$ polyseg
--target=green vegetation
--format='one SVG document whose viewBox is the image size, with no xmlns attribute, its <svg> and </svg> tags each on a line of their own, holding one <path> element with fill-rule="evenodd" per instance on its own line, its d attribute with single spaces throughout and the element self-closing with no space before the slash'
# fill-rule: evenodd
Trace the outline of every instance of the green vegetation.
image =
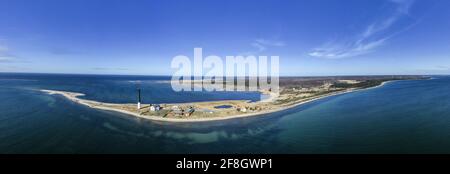
<svg viewBox="0 0 450 174">
<path fill-rule="evenodd" d="M 374 87 L 379 85 L 388 80 L 367 80 L 365 81 L 353 84 L 348 83 L 344 83 L 336 82 L 330 87 L 337 88 L 367 88 Z"/>
</svg>

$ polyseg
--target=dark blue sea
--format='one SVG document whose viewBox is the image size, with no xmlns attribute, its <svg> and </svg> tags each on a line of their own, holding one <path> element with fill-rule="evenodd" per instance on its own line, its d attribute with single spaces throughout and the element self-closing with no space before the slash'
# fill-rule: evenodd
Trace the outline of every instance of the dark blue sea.
<svg viewBox="0 0 450 174">
<path fill-rule="evenodd" d="M 141 85 L 144 103 L 169 103 L 220 100 L 246 99 L 256 101 L 260 99 L 260 93 L 253 92 L 173 92 L 168 81 L 170 77 L 153 76 L 64 75 L 46 74 L 24 74 L 0 73 L 0 153 L 148 153 L 331 153 L 450 153 L 450 77 L 438 76 L 430 80 L 396 81 L 377 88 L 335 96 L 319 100 L 284 111 L 259 117 L 243 118 L 221 121 L 197 123 L 173 123 L 149 121 L 118 113 L 92 109 L 70 101 L 61 96 L 42 93 L 38 89 L 50 89 L 86 93 L 84 98 L 113 103 L 134 103 L 136 99 L 136 84 Z"/>
</svg>

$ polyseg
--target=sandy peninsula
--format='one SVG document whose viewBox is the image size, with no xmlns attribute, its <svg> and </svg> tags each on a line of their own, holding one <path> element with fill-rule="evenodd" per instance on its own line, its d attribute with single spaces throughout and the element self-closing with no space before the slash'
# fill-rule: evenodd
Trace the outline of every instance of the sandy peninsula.
<svg viewBox="0 0 450 174">
<path fill-rule="evenodd" d="M 312 88 L 304 89 L 289 89 L 279 95 L 271 95 L 268 99 L 257 102 L 252 102 L 244 100 L 211 101 L 207 102 L 182 103 L 172 104 L 158 104 L 159 110 L 149 109 L 155 106 L 150 104 L 142 104 L 140 109 L 137 108 L 137 104 L 119 104 L 94 101 L 80 98 L 86 94 L 65 91 L 49 90 L 39 90 L 52 95 L 61 95 L 74 102 L 96 109 L 112 111 L 121 113 L 145 119 L 160 121 L 177 122 L 195 122 L 214 121 L 246 117 L 257 116 L 284 110 L 327 97 L 338 95 L 351 92 L 383 86 L 389 81 L 382 81 L 378 85 L 365 88 L 334 88 L 330 85 L 326 84 Z M 342 81 L 342 83 L 355 84 L 355 81 Z M 216 106 L 229 106 L 225 108 L 219 108 Z M 190 110 L 190 112 L 185 111 Z"/>
</svg>

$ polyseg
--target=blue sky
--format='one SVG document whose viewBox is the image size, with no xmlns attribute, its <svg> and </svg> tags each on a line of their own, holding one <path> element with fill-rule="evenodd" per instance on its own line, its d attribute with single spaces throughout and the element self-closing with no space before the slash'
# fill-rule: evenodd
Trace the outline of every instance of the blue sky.
<svg viewBox="0 0 450 174">
<path fill-rule="evenodd" d="M 280 56 L 280 75 L 365 75 L 388 74 L 450 74 L 450 1 L 444 0 L 269 0 L 132 0 L 0 0 L 0 72 L 31 72 L 54 73 L 171 75 L 175 70 L 170 68 L 170 63 L 173 57 L 181 54 L 192 56 L 194 47 L 202 47 L 205 55 L 213 54 L 221 56 L 248 54 Z"/>
</svg>

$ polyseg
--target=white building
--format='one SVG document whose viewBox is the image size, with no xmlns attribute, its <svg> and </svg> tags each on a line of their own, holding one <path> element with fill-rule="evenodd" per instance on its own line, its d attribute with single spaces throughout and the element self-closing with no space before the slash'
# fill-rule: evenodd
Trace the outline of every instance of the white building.
<svg viewBox="0 0 450 174">
<path fill-rule="evenodd" d="M 158 105 L 151 105 L 150 107 L 150 111 L 158 111 L 162 108 Z"/>
</svg>

